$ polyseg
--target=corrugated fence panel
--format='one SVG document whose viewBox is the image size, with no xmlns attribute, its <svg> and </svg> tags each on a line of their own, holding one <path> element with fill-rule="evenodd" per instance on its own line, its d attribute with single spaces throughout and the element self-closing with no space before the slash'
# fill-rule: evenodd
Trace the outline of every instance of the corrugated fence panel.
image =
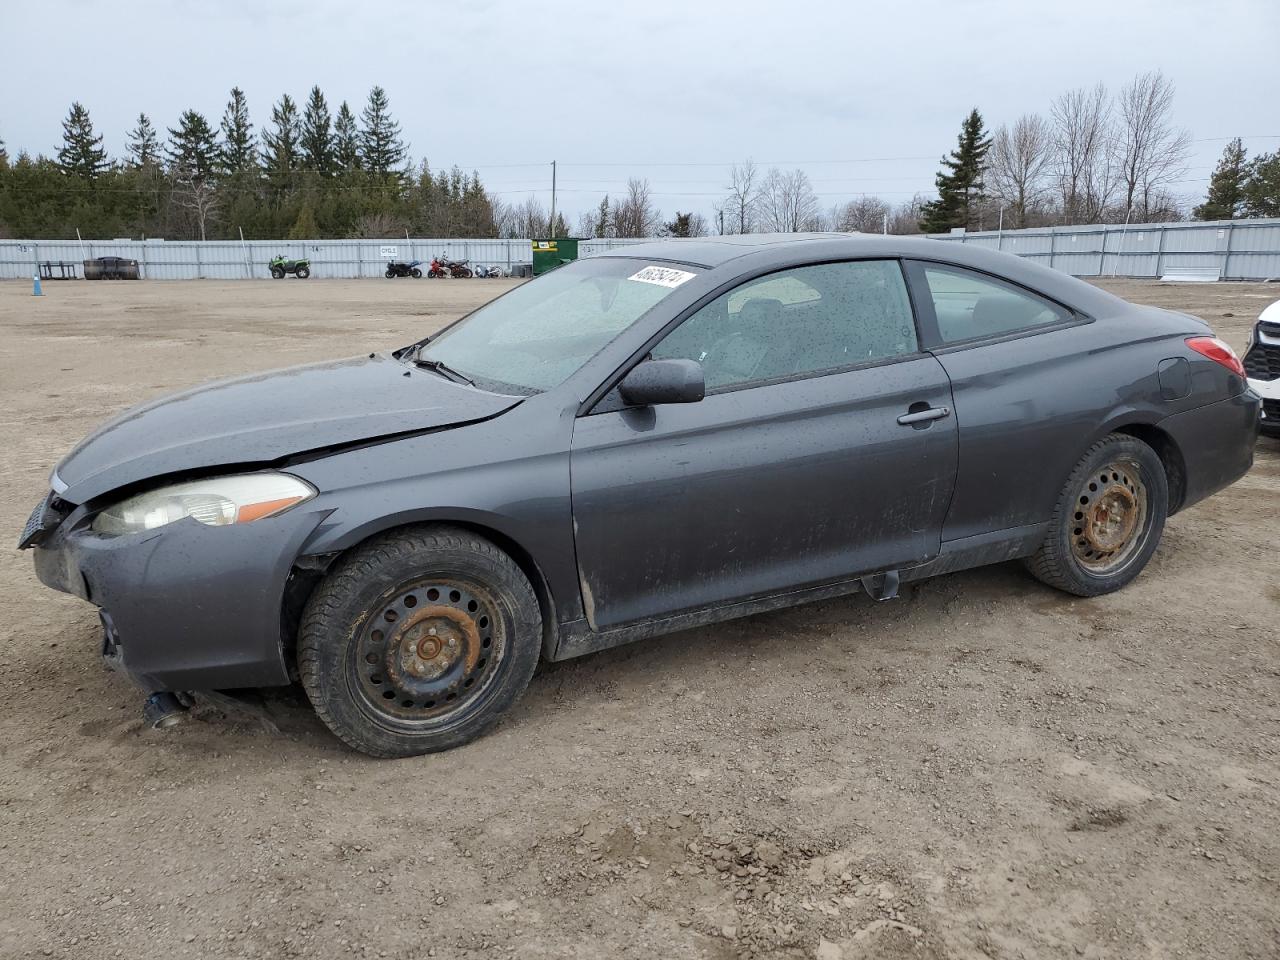
<svg viewBox="0 0 1280 960">
<path fill-rule="evenodd" d="M 1079 276 L 1118 276 L 1155 278 L 1181 268 L 1217 268 L 1224 279 L 1265 280 L 1280 277 L 1280 218 L 1199 223 L 1083 225 L 1019 230 L 930 235 L 935 240 L 976 244 L 1031 258 L 1042 264 Z"/>
<path fill-rule="evenodd" d="M 269 261 L 278 254 L 291 259 L 310 258 L 313 276 L 343 278 L 382 277 L 389 259 L 429 261 L 440 254 L 455 260 L 467 260 L 473 266 L 499 266 L 505 270 L 532 261 L 530 240 L 508 239 L 411 238 L 386 240 L 241 241 L 0 241 L 0 279 L 28 278 L 36 273 L 41 262 L 68 262 L 76 265 L 77 275 L 83 275 L 83 260 L 109 256 L 137 260 L 144 279 L 269 279 Z"/>
<path fill-rule="evenodd" d="M 144 279 L 268 279 L 268 262 L 275 256 L 310 259 L 314 277 L 354 278 L 382 276 L 388 259 L 429 261 L 437 255 L 505 269 L 531 262 L 530 240 L 516 239 L 405 238 L 391 239 L 208 241 L 59 240 L 53 241 L 0 240 L 0 279 L 30 278 L 44 262 L 71 262 L 83 276 L 82 261 L 108 255 L 137 260 Z M 1091 225 L 934 235 L 934 239 L 1002 250 L 1078 276 L 1158 277 L 1173 268 L 1217 268 L 1226 279 L 1267 279 L 1280 277 L 1280 218 L 1276 219 L 1200 223 Z M 647 241 L 639 238 L 584 239 L 579 246 L 580 256 L 590 256 L 619 247 Z"/>
</svg>

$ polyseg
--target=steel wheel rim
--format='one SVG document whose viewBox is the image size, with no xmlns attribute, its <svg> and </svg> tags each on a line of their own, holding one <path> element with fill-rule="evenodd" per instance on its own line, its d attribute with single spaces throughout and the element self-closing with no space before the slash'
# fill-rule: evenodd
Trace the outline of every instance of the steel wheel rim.
<svg viewBox="0 0 1280 960">
<path fill-rule="evenodd" d="M 1121 458 L 1093 471 L 1083 482 L 1077 494 L 1071 529 L 1071 550 L 1076 561 L 1087 574 L 1100 577 L 1112 576 L 1132 561 L 1144 541 L 1149 511 L 1149 494 L 1138 462 Z"/>
<path fill-rule="evenodd" d="M 358 631 L 349 656 L 350 681 L 361 707 L 382 724 L 411 729 L 445 725 L 491 690 L 507 651 L 504 623 L 496 597 L 481 584 L 455 577 L 430 577 L 404 584 L 378 598 L 372 613 Z"/>
</svg>

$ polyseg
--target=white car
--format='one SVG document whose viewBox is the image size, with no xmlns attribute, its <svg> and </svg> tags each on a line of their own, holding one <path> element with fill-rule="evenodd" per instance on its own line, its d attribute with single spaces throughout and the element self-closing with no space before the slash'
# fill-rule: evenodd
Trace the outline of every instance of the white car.
<svg viewBox="0 0 1280 960">
<path fill-rule="evenodd" d="M 1273 437 L 1280 437 L 1280 301 L 1276 301 L 1262 311 L 1251 335 L 1249 347 L 1243 361 L 1250 389 L 1264 399 L 1260 432 Z"/>
</svg>

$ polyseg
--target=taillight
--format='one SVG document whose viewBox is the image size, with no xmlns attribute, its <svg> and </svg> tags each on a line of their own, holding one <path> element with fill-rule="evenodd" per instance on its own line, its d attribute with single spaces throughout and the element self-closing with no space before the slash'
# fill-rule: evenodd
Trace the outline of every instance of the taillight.
<svg viewBox="0 0 1280 960">
<path fill-rule="evenodd" d="M 1241 360 L 1230 346 L 1219 338 L 1211 336 L 1200 336 L 1186 339 L 1187 345 L 1196 352 L 1222 365 L 1240 377 L 1245 377 L 1245 370 Z"/>
</svg>

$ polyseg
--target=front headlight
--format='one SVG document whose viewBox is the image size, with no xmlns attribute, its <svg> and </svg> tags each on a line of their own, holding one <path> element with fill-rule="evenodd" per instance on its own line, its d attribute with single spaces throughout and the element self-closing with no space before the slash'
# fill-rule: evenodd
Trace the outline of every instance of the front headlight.
<svg viewBox="0 0 1280 960">
<path fill-rule="evenodd" d="M 266 472 L 215 478 L 177 484 L 138 494 L 101 511 L 91 523 L 94 533 L 113 535 L 135 533 L 160 527 L 188 517 L 211 526 L 245 523 L 275 515 L 315 496 L 317 491 L 304 481 L 283 473 Z"/>
</svg>

